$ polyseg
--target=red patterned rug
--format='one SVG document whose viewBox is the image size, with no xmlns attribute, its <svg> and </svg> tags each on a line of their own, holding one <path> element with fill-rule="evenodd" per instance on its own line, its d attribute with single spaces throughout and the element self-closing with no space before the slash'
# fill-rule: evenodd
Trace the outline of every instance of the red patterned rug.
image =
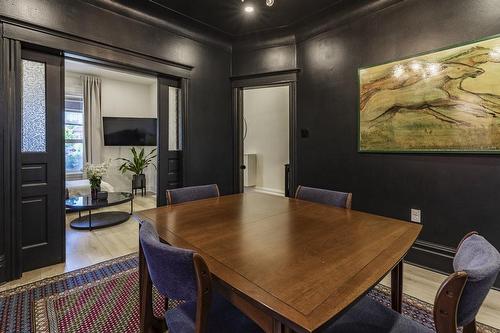
<svg viewBox="0 0 500 333">
<path fill-rule="evenodd" d="M 134 333 L 139 332 L 138 282 L 137 255 L 130 255 L 76 271 L 40 281 L 0 293 L 0 332 L 83 333 L 101 332 L 112 333 Z M 432 329 L 432 305 L 409 296 L 405 295 L 403 307 L 404 314 Z M 390 289 L 380 285 L 368 294 L 381 303 L 390 306 Z M 154 300 L 155 315 L 160 318 L 163 314 L 163 299 L 156 294 Z M 487 333 L 499 333 L 500 331 L 484 325 L 478 324 L 478 332 Z M 173 302 L 171 306 L 177 305 Z"/>
</svg>

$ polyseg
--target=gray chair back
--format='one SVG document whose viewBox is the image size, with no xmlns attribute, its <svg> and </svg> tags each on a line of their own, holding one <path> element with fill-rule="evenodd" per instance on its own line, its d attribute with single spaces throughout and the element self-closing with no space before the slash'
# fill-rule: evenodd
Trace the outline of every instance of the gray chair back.
<svg viewBox="0 0 500 333">
<path fill-rule="evenodd" d="M 496 248 L 483 237 L 477 234 L 473 234 L 465 239 L 460 244 L 453 262 L 455 272 L 467 272 L 467 279 L 459 302 L 457 316 L 457 322 L 458 326 L 466 326 L 475 320 L 475 318 L 483 302 L 494 283 L 500 270 L 500 254 Z"/>
<path fill-rule="evenodd" d="M 348 193 L 329 190 L 323 189 L 314 188 L 303 186 L 299 186 L 297 189 L 295 198 L 299 199 L 319 203 L 337 207 L 350 209 L 352 202 L 352 193 Z"/>
<path fill-rule="evenodd" d="M 187 302 L 195 302 L 197 297 L 197 282 L 193 258 L 194 252 L 189 250 L 173 247 L 160 242 L 158 234 L 152 224 L 146 221 L 143 221 L 140 229 L 139 236 L 150 275 L 153 283 L 161 294 L 170 298 L 183 300 Z"/>
<path fill-rule="evenodd" d="M 216 197 L 220 196 L 219 188 L 215 183 L 210 185 L 185 187 L 171 190 L 167 190 L 166 194 L 167 198 L 167 204 L 175 204 L 192 201 Z"/>
</svg>

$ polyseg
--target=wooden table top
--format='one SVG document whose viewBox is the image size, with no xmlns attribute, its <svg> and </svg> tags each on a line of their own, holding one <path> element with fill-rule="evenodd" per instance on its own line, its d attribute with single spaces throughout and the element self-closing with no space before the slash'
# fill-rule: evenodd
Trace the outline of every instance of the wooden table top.
<svg viewBox="0 0 500 333">
<path fill-rule="evenodd" d="M 151 220 L 156 227 L 161 238 L 172 245 L 195 250 L 204 257 L 213 275 L 261 306 L 300 331 L 313 332 L 338 314 L 378 282 L 401 260 L 417 238 L 421 230 L 421 225 L 361 212 L 332 207 L 294 199 L 256 193 L 226 196 L 148 210 L 136 214 L 139 218 Z"/>
</svg>

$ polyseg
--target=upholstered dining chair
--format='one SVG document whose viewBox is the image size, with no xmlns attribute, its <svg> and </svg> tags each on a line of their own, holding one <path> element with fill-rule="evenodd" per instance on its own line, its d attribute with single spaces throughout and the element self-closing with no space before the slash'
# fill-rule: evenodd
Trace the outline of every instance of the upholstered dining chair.
<svg viewBox="0 0 500 333">
<path fill-rule="evenodd" d="M 476 333 L 476 327 L 475 318 L 490 289 L 493 285 L 500 270 L 500 253 L 483 237 L 474 232 L 466 235 L 459 245 L 453 263 L 454 271 L 442 284 L 437 293 L 434 304 L 434 320 L 437 333 L 457 333 L 457 327 L 463 327 L 463 333 Z M 323 332 L 328 333 L 371 333 L 375 332 L 428 333 L 434 332 L 422 325 L 365 296 Z"/>
<path fill-rule="evenodd" d="M 165 312 L 165 319 L 169 333 L 204 333 L 263 332 L 257 325 L 221 296 L 212 291 L 210 272 L 202 256 L 190 250 L 178 248 L 160 242 L 158 234 L 151 223 L 144 221 L 140 229 L 140 240 L 153 284 L 161 294 L 168 298 L 180 300 L 180 305 Z"/>
<path fill-rule="evenodd" d="M 208 185 L 185 187 L 176 189 L 168 190 L 166 192 L 167 200 L 167 204 L 176 204 L 185 202 L 217 197 L 221 196 L 220 195 L 219 189 L 217 184 Z"/>
<path fill-rule="evenodd" d="M 316 188 L 308 187 L 299 185 L 297 189 L 295 197 L 298 199 L 329 205 L 338 207 L 343 208 L 351 209 L 352 199 L 352 193 L 348 193 Z"/>
</svg>

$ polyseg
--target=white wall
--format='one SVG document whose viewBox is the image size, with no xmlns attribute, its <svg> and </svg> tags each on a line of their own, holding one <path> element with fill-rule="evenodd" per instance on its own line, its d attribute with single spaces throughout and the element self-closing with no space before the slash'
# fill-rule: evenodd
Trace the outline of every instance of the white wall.
<svg viewBox="0 0 500 333">
<path fill-rule="evenodd" d="M 139 84 L 102 77 L 102 117 L 126 117 L 149 118 L 157 118 L 157 91 L 156 84 Z M 123 175 L 118 169 L 122 162 L 115 160 L 120 157 L 129 158 L 131 157 L 130 147 L 119 147 L 105 146 L 103 151 L 105 158 L 111 158 L 111 167 L 105 180 L 112 185 L 116 191 L 130 191 L 132 175 L 129 171 Z M 157 173 L 154 166 L 150 166 L 145 172 L 147 185 L 147 190 L 156 193 Z M 147 154 L 156 147 L 144 147 Z M 136 147 L 137 150 L 143 147 Z"/>
<path fill-rule="evenodd" d="M 246 138 L 244 142 L 244 154 L 257 154 L 256 189 L 284 193 L 285 187 L 285 170 L 284 165 L 289 162 L 289 88 L 286 86 L 282 87 L 274 87 L 244 90 L 243 103 L 243 112 L 248 126 L 248 130 Z"/>
</svg>

